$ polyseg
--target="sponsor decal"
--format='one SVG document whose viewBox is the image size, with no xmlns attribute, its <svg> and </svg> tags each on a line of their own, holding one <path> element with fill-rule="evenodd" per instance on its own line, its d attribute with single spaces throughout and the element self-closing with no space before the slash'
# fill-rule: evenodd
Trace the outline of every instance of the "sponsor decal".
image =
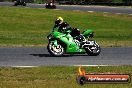
<svg viewBox="0 0 132 88">
<path fill-rule="evenodd" d="M 120 73 L 116 74 L 111 73 L 113 74 L 108 73 L 110 74 L 102 73 L 95 74 L 91 73 L 93 74 L 87 73 L 86 73 L 84 69 L 83 70 L 81 65 L 78 70 L 79 71 L 79 75 L 77 77 L 77 83 L 82 85 L 88 83 L 130 83 L 130 79 L 131 81 L 130 76 L 131 75 L 125 74 L 118 74 Z"/>
</svg>

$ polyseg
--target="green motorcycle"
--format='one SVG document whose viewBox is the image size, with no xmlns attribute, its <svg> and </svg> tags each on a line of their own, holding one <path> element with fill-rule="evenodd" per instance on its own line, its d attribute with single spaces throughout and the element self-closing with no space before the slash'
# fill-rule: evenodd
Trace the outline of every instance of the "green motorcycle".
<svg viewBox="0 0 132 88">
<path fill-rule="evenodd" d="M 100 45 L 95 41 L 89 40 L 93 37 L 93 33 L 95 33 L 91 30 L 87 29 L 87 30 L 82 33 L 82 34 L 85 38 L 85 40 L 81 42 L 76 38 L 79 36 L 74 37 L 70 35 L 71 31 L 67 31 L 67 33 L 63 33 L 56 31 L 54 31 L 47 36 L 47 37 L 49 41 L 47 48 L 49 53 L 53 56 L 61 56 L 66 53 L 67 54 L 84 54 L 86 53 L 91 56 L 96 56 L 100 54 L 101 50 Z"/>
</svg>

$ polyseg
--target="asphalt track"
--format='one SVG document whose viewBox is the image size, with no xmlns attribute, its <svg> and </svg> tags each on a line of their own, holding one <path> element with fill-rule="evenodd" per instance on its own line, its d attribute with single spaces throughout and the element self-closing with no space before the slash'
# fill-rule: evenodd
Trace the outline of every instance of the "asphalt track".
<svg viewBox="0 0 132 88">
<path fill-rule="evenodd" d="M 132 8 L 127 8 L 115 7 L 101 6 L 84 6 L 76 5 L 78 6 L 72 5 L 57 5 L 57 9 L 55 10 L 61 10 L 59 9 L 66 10 L 72 10 L 79 11 L 94 12 L 101 12 L 108 13 L 123 14 L 127 14 L 132 15 Z M 43 4 L 35 4 L 27 3 L 27 6 L 25 8 L 29 7 L 32 8 L 45 8 L 45 5 Z M 0 6 L 11 6 L 15 3 L 10 2 L 0 2 Z M 23 6 L 17 6 L 20 7 L 25 7 Z"/>
<path fill-rule="evenodd" d="M 119 47 L 117 48 L 102 48 L 102 51 L 100 55 L 98 56 L 87 56 L 86 54 L 84 55 L 72 55 L 74 56 L 69 55 L 65 55 L 62 57 L 53 57 L 49 54 L 45 48 L 0 48 L 0 66 L 48 66 L 65 65 L 72 65 L 70 66 L 77 65 L 132 65 L 132 47 L 130 48 L 123 48 Z M 121 14 L 119 13 L 126 14 L 132 14 L 132 8 L 115 8 L 111 7 L 93 6 L 59 6 L 61 5 L 57 6 L 57 9 L 72 10 L 90 11 L 103 12 L 107 12 Z M 44 8 L 44 4 L 26 4 L 28 5 L 24 8 Z M 0 6 L 12 6 L 13 4 L 14 3 L 8 2 L 0 2 Z M 24 7 L 22 6 L 17 6 L 20 7 Z"/>
<path fill-rule="evenodd" d="M 83 55 L 83 54 L 70 55 L 66 54 L 64 56 L 60 57 L 53 57 L 48 53 L 46 48 L 42 48 L 42 47 L 40 48 L 0 48 L 0 66 L 52 66 L 63 65 L 67 66 L 80 65 L 132 65 L 132 47 L 130 48 L 102 48 L 102 51 L 99 56 L 89 56 L 86 54 Z"/>
</svg>

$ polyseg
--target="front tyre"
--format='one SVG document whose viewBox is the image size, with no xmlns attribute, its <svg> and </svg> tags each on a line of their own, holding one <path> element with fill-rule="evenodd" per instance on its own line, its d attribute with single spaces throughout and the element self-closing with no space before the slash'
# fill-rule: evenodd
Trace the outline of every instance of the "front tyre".
<svg viewBox="0 0 132 88">
<path fill-rule="evenodd" d="M 94 45 L 92 46 L 90 46 L 85 49 L 86 51 L 89 56 L 96 56 L 100 54 L 101 50 L 100 45 L 94 41 Z"/>
<path fill-rule="evenodd" d="M 64 49 L 59 43 L 56 47 L 53 43 L 49 43 L 47 47 L 49 53 L 53 56 L 62 56 L 64 53 Z"/>
</svg>

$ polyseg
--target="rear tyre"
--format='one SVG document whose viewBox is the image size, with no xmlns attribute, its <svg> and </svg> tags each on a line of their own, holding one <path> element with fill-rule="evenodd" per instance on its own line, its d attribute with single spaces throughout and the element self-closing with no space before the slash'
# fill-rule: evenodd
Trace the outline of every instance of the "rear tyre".
<svg viewBox="0 0 132 88">
<path fill-rule="evenodd" d="M 64 53 L 64 48 L 59 44 L 56 46 L 55 47 L 53 43 L 49 43 L 47 47 L 49 53 L 53 56 L 62 56 Z"/>
<path fill-rule="evenodd" d="M 89 46 L 89 47 L 85 49 L 87 54 L 90 56 L 96 56 L 100 54 L 101 50 L 101 49 L 98 43 L 94 42 L 94 45 L 93 46 Z"/>
</svg>

